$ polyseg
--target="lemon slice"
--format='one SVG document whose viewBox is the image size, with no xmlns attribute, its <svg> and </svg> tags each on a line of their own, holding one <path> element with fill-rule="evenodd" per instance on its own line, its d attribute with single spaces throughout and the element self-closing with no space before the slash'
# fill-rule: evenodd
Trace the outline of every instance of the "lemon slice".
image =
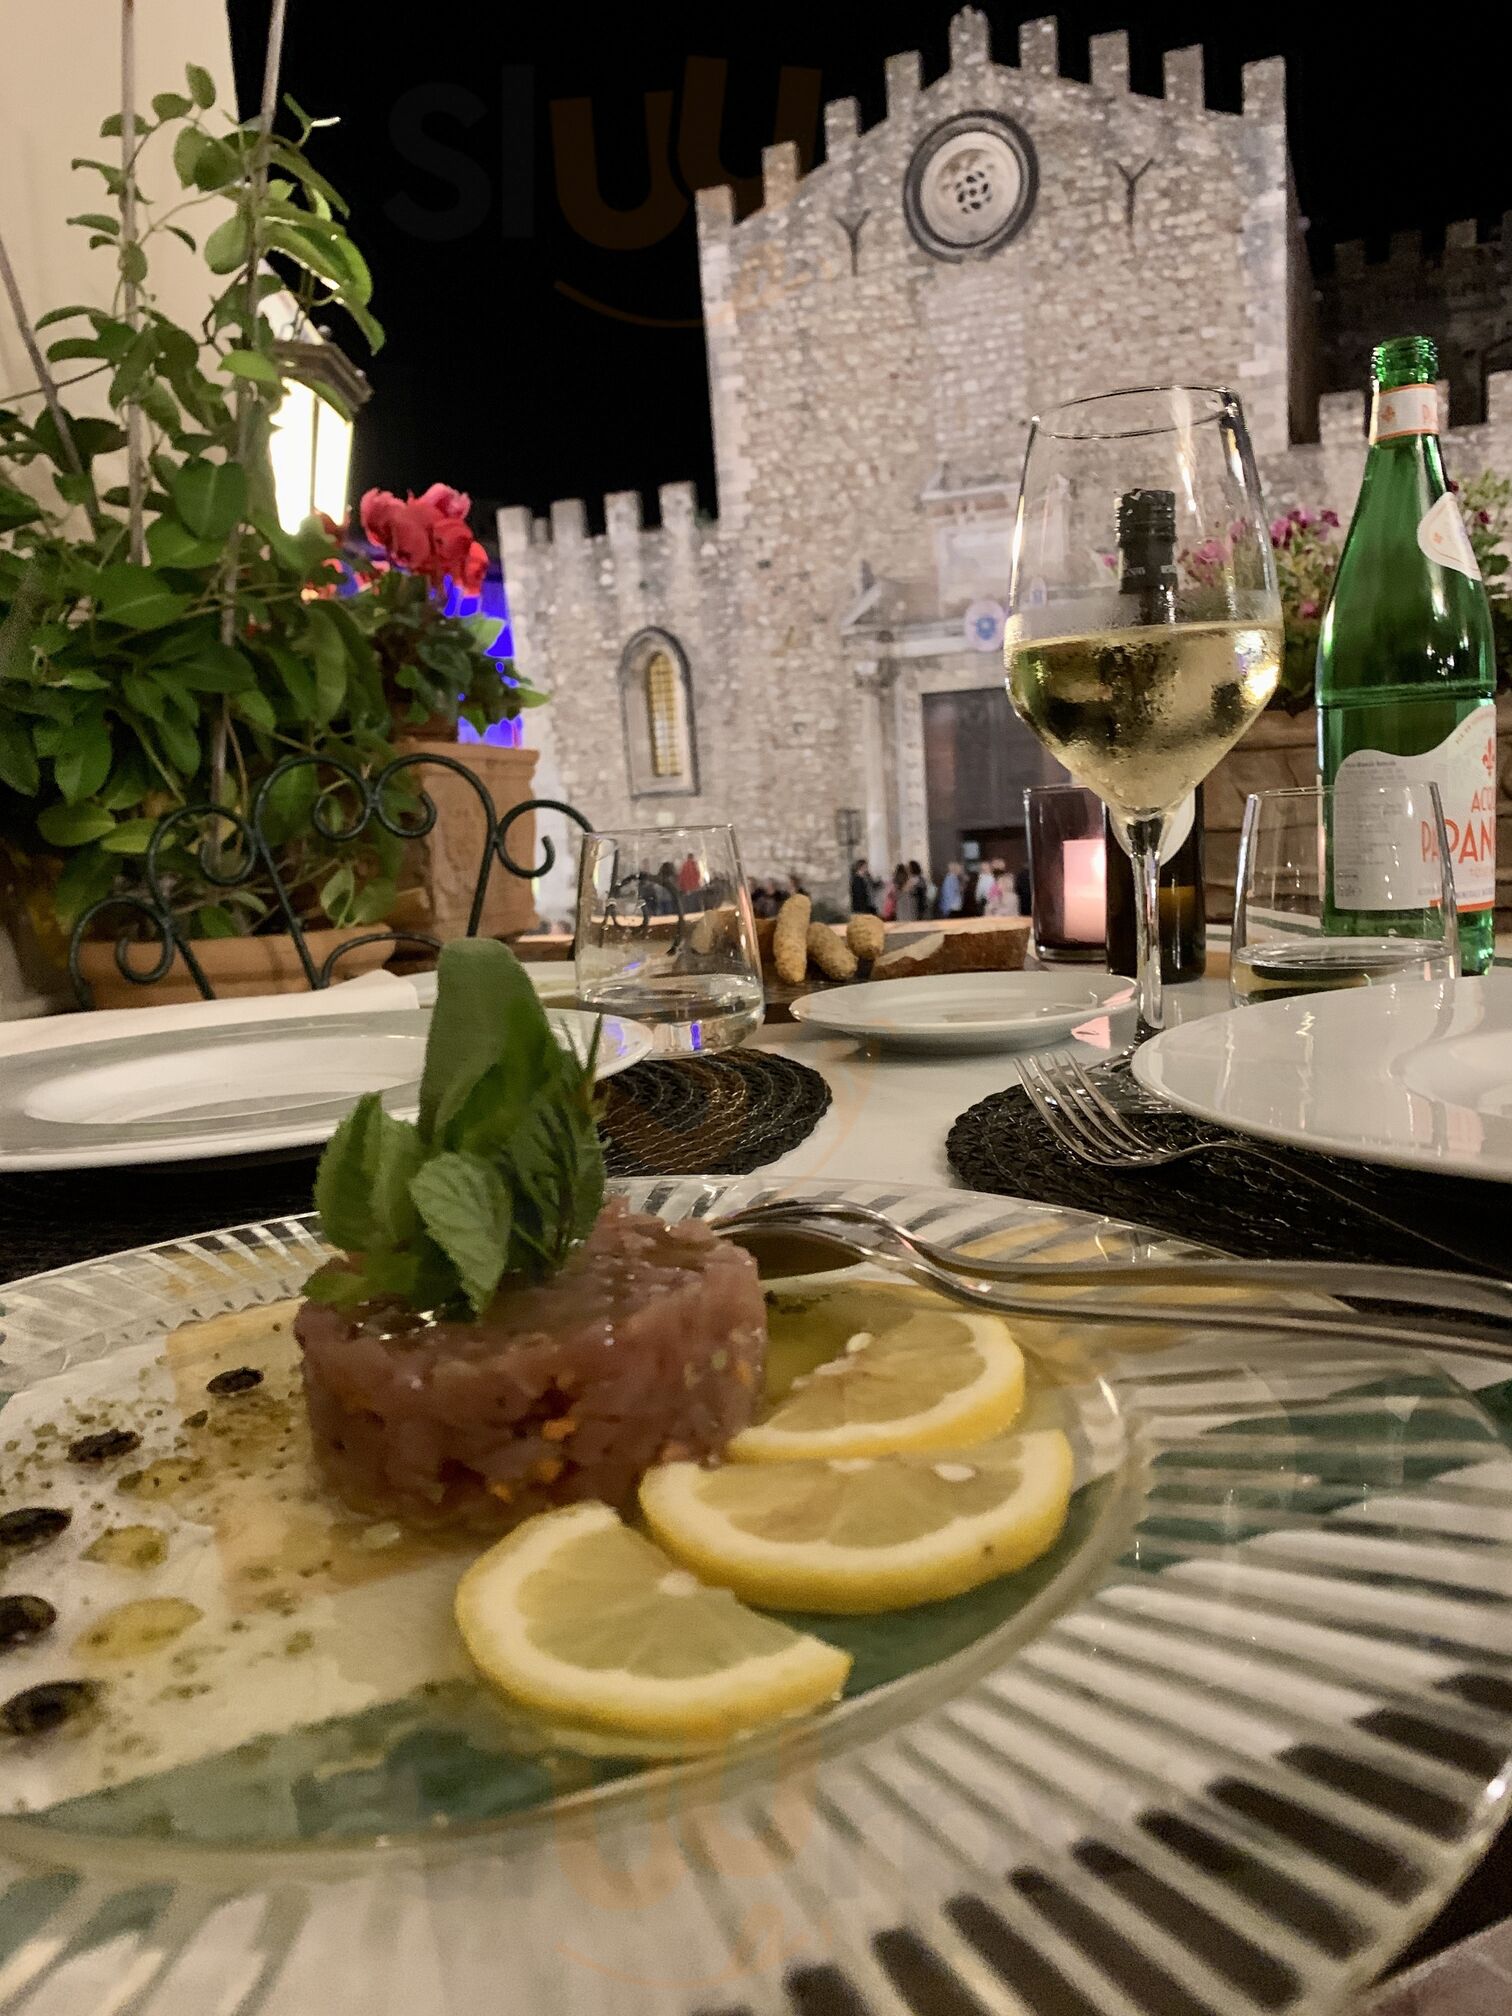
<svg viewBox="0 0 1512 2016">
<path fill-rule="evenodd" d="M 694 1571 L 756 1604 L 805 1611 L 856 1613 L 882 1611 L 953 1596 L 1029 1564 L 1053 1544 L 1065 1522 L 1073 1477 L 1072 1449 L 1058 1429 L 1039 1429 L 940 1454 L 928 1452 L 778 1464 L 729 1463 L 713 1470 L 685 1462 L 655 1467 L 642 1480 L 639 1503 L 651 1530 L 667 1551 Z"/>
<path fill-rule="evenodd" d="M 602 1504 L 585 1503 L 531 1517 L 476 1561 L 462 1577 L 455 1598 L 455 1617 L 470 1655 L 489 1680 L 520 1703 L 579 1724 L 658 1737 L 701 1739 L 724 1736 L 818 1704 L 838 1695 L 850 1669 L 850 1656 L 788 1626 L 752 1613 L 723 1588 L 706 1588 Z"/>
<path fill-rule="evenodd" d="M 790 1364 L 801 1346 L 821 1358 L 792 1380 L 767 1418 L 733 1438 L 726 1454 L 742 1462 L 860 1457 L 907 1450 L 958 1448 L 1002 1432 L 1012 1425 L 1024 1404 L 1025 1362 L 1011 1330 L 1000 1318 L 961 1311 L 910 1290 L 858 1284 L 802 1295 L 775 1295 L 768 1300 L 773 1354 Z"/>
</svg>

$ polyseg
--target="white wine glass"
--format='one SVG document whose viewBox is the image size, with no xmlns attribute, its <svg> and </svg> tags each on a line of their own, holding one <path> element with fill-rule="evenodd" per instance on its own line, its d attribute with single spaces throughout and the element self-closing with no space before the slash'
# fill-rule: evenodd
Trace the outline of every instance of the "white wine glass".
<svg viewBox="0 0 1512 2016">
<path fill-rule="evenodd" d="M 1009 696 L 1018 714 L 1079 782 L 1098 794 L 1127 830 L 1134 867 L 1139 1011 L 1136 1044 L 1162 1026 L 1158 917 L 1159 858 L 1166 821 L 1263 710 L 1278 682 L 1282 639 L 1281 607 L 1260 486 L 1239 400 L 1221 388 L 1169 386 L 1106 393 L 1062 404 L 1034 420 L 1030 431 L 1014 529 L 1005 658 Z"/>
</svg>

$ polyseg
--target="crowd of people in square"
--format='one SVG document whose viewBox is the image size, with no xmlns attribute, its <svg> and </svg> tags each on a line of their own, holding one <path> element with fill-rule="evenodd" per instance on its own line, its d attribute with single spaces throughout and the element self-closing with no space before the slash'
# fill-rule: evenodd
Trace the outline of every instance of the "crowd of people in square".
<svg viewBox="0 0 1512 2016">
<path fill-rule="evenodd" d="M 879 915 L 884 921 L 913 922 L 964 917 L 1014 917 L 1030 913 L 1030 881 L 1027 866 L 1012 870 L 1002 858 L 970 864 L 952 860 L 938 880 L 917 860 L 897 863 L 890 876 L 876 875 L 865 857 L 858 857 L 851 866 L 849 897 L 851 913 Z M 793 874 L 755 878 L 751 884 L 752 907 L 756 917 L 773 918 L 790 895 L 810 893 L 798 874 Z"/>
</svg>

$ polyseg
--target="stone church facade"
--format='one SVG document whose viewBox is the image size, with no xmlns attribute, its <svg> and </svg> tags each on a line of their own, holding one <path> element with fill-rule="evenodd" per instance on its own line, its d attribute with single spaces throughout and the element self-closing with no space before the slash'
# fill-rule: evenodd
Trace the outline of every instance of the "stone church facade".
<svg viewBox="0 0 1512 2016">
<path fill-rule="evenodd" d="M 1028 422 L 1039 407 L 1098 388 L 1183 378 L 1230 384 L 1243 397 L 1272 510 L 1300 501 L 1350 510 L 1364 457 L 1364 392 L 1316 396 L 1316 304 L 1290 177 L 1281 61 L 1246 65 L 1240 114 L 1207 109 L 1200 48 L 1168 53 L 1161 98 L 1130 92 L 1126 35 L 1094 37 L 1090 83 L 1061 77 L 1053 20 L 1021 27 L 1017 65 L 993 56 L 984 16 L 968 8 L 951 25 L 949 70 L 925 87 L 916 53 L 888 61 L 886 118 L 862 133 L 853 99 L 825 108 L 825 159 L 802 177 L 791 145 L 766 150 L 762 207 L 737 223 L 728 188 L 702 191 L 697 210 L 719 504 L 717 521 L 701 519 L 691 483 L 662 487 L 652 523 L 633 492 L 606 498 L 603 533 L 590 533 L 583 501 L 559 501 L 545 521 L 505 508 L 498 530 L 518 661 L 553 698 L 541 715 L 545 774 L 602 827 L 734 822 L 750 874 L 797 871 L 816 889 L 838 882 L 848 826 L 877 869 L 1017 825 L 1020 788 L 1056 770 L 1006 708 L 998 649 L 1010 527 Z M 1449 439 L 1457 467 L 1512 466 L 1512 378 L 1490 377 L 1484 419 Z"/>
</svg>

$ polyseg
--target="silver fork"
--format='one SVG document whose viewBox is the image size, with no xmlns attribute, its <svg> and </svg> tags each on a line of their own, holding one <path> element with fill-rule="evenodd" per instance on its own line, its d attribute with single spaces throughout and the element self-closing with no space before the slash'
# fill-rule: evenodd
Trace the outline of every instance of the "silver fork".
<svg viewBox="0 0 1512 2016">
<path fill-rule="evenodd" d="M 762 1232 L 798 1229 L 860 1257 L 880 1261 L 962 1303 L 1032 1318 L 1065 1318 L 1089 1323 L 1158 1324 L 1259 1336 L 1340 1337 L 1355 1342 L 1380 1342 L 1455 1355 L 1512 1360 L 1512 1283 L 1429 1269 L 1398 1268 L 1347 1263 L 1207 1259 L 1084 1263 L 998 1259 L 944 1247 L 863 1204 L 795 1196 L 776 1198 L 708 1218 L 709 1226 L 758 1250 Z M 1247 1309 L 1230 1305 L 1148 1301 L 1150 1291 L 1194 1286 L 1381 1300 L 1430 1313 L 1416 1318 L 1339 1307 Z"/>
<path fill-rule="evenodd" d="M 1017 1059 L 1022 1087 L 1052 1136 L 1078 1160 L 1089 1165 L 1119 1171 L 1151 1170 L 1203 1156 L 1225 1153 L 1261 1163 L 1421 1245 L 1432 1247 L 1462 1268 L 1468 1265 L 1486 1273 L 1483 1263 L 1416 1227 L 1406 1225 L 1374 1206 L 1341 1191 L 1256 1142 L 1206 1127 L 1197 1140 L 1175 1146 L 1138 1129 L 1132 1116 L 1114 1105 L 1079 1058 L 1067 1052 L 1021 1054 Z"/>
</svg>

